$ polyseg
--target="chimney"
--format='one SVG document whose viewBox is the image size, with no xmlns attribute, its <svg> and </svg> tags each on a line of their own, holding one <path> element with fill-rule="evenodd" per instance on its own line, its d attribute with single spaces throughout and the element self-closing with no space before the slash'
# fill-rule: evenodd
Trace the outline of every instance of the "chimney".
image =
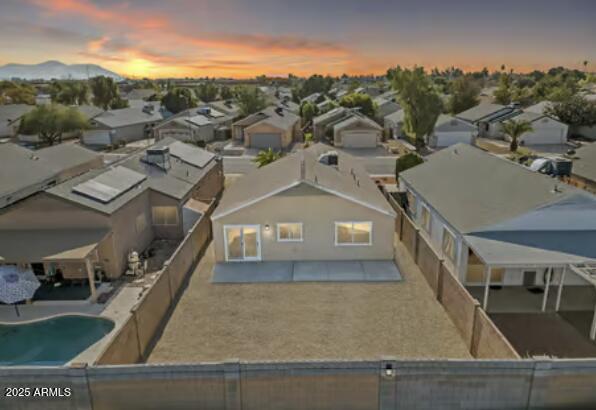
<svg viewBox="0 0 596 410">
<path fill-rule="evenodd" d="M 146 154 L 144 160 L 146 163 L 157 166 L 163 170 L 167 170 L 171 168 L 169 147 L 164 147 L 150 148 L 146 150 Z"/>
</svg>

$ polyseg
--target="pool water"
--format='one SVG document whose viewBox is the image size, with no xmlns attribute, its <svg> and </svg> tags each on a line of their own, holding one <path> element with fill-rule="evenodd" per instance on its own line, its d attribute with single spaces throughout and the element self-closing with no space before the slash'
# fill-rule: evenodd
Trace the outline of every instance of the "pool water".
<svg viewBox="0 0 596 410">
<path fill-rule="evenodd" d="M 36 365 L 47 366 L 61 365 L 66 363 L 107 334 L 114 328 L 114 323 L 108 319 L 77 315 L 68 315 L 22 324 L 0 324 L 0 366 Z"/>
</svg>

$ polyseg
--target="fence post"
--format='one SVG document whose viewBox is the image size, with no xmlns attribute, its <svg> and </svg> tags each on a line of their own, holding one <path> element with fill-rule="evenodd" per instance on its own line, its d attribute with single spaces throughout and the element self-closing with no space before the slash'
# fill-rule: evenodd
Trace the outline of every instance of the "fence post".
<svg viewBox="0 0 596 410">
<path fill-rule="evenodd" d="M 241 390 L 240 367 L 239 359 L 233 359 L 235 360 L 228 361 L 223 364 L 224 370 L 224 384 L 225 406 L 225 410 L 241 410 L 242 396 Z"/>
<path fill-rule="evenodd" d="M 88 382 L 87 367 L 87 363 L 72 363 L 69 367 L 70 379 L 73 387 L 72 396 L 74 403 L 74 409 L 79 410 L 92 410 L 92 400 Z"/>
</svg>

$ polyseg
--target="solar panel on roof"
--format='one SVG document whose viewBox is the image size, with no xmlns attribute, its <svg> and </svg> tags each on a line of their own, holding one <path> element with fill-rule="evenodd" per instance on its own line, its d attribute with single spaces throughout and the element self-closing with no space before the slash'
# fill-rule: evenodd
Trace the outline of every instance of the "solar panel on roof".
<svg viewBox="0 0 596 410">
<path fill-rule="evenodd" d="M 107 203 L 126 192 L 146 179 L 146 175 L 141 174 L 122 166 L 119 166 L 99 175 L 94 178 L 81 183 L 73 187 L 72 191 L 78 194 L 83 195 L 103 203 Z"/>
<path fill-rule="evenodd" d="M 170 148 L 170 155 L 179 159 L 189 164 L 197 167 L 202 168 L 210 162 L 215 156 L 215 155 L 209 152 L 192 146 L 181 142 L 175 142 L 169 146 Z"/>
</svg>

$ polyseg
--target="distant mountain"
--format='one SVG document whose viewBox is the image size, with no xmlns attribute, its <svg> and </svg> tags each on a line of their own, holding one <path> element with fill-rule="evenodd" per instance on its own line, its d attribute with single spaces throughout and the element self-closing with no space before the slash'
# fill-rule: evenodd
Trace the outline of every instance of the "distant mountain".
<svg viewBox="0 0 596 410">
<path fill-rule="evenodd" d="M 120 75 L 93 64 L 77 64 L 67 65 L 58 61 L 48 61 L 43 63 L 30 65 L 24 64 L 8 64 L 0 67 L 0 79 L 4 80 L 13 78 L 17 78 L 27 80 L 38 80 L 67 79 L 80 80 L 100 76 L 111 77 L 118 81 L 124 79 Z"/>
</svg>

